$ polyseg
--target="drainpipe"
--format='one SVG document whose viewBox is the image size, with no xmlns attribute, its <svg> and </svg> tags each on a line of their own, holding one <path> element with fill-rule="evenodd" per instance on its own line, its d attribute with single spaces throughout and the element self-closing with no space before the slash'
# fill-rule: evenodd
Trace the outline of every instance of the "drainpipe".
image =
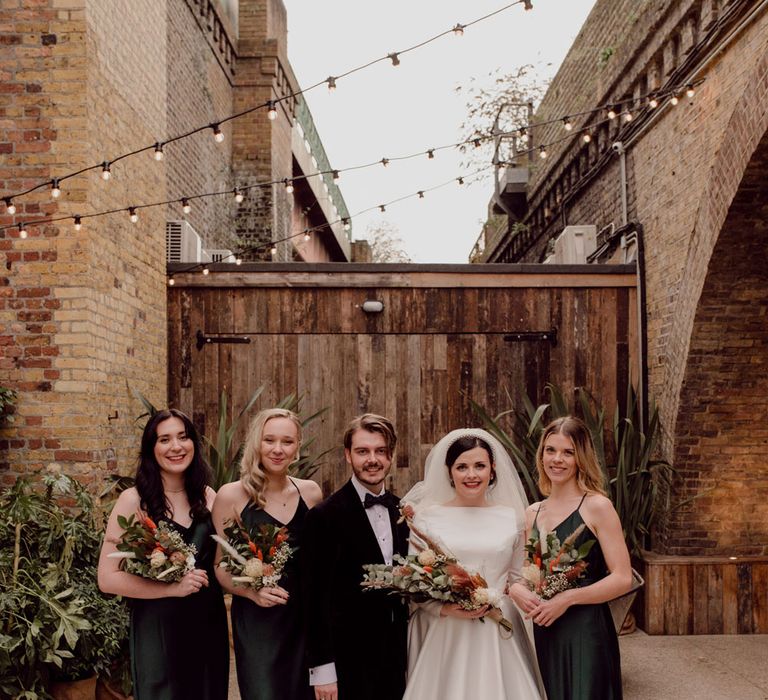
<svg viewBox="0 0 768 700">
<path fill-rule="evenodd" d="M 626 151 L 623 142 L 617 141 L 612 144 L 612 150 L 619 156 L 620 172 L 621 215 L 621 227 L 627 226 L 628 221 L 628 208 L 627 185 L 626 160 Z"/>
</svg>

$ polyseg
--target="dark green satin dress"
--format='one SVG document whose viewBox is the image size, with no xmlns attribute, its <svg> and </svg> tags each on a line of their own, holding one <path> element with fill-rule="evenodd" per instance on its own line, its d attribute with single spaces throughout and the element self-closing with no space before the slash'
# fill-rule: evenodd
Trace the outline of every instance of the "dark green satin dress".
<svg viewBox="0 0 768 700">
<path fill-rule="evenodd" d="M 549 627 L 534 625 L 534 636 L 538 661 L 548 700 L 622 700 L 619 645 L 612 618 L 607 603 L 592 605 L 573 605 Z M 574 543 L 577 548 L 590 538 L 597 540 L 586 558 L 588 565 L 584 578 L 579 579 L 578 586 L 585 586 L 604 578 L 608 572 L 602 551 L 595 535 L 587 526 Z M 584 522 L 579 512 L 580 507 L 554 529 L 561 543 Z M 535 519 L 533 528 L 537 531 L 537 523 Z"/>
<path fill-rule="evenodd" d="M 222 592 L 213 570 L 216 543 L 210 536 L 215 532 L 209 515 L 206 519 L 195 521 L 187 528 L 173 521 L 169 521 L 187 543 L 196 545 L 197 551 L 197 567 L 207 570 L 209 585 L 198 592 L 182 598 L 172 597 L 151 600 L 130 599 L 131 620 L 130 631 L 130 646 L 134 699 L 142 700 L 227 700 L 229 672 L 229 647 L 226 614 Z"/>
<path fill-rule="evenodd" d="M 305 659 L 305 638 L 301 614 L 298 579 L 298 552 L 294 553 L 285 566 L 279 585 L 290 593 L 288 604 L 271 607 L 262 607 L 241 596 L 233 596 L 231 613 L 238 684 L 242 700 L 314 700 L 314 692 L 309 685 L 309 674 Z M 289 534 L 289 543 L 294 547 L 300 546 L 301 535 L 308 508 L 299 493 L 298 507 L 289 523 L 282 523 L 261 508 L 249 503 L 242 511 L 241 518 L 248 528 L 263 524 L 286 526 Z"/>
</svg>

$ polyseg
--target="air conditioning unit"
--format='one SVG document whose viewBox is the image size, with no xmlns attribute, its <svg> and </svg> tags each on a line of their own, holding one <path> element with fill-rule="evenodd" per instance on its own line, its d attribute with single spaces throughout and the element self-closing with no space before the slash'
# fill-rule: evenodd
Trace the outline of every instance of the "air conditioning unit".
<svg viewBox="0 0 768 700">
<path fill-rule="evenodd" d="M 558 264 L 585 264 L 589 255 L 596 249 L 596 239 L 597 231 L 595 225 L 572 225 L 565 228 L 555 241 L 555 250 L 552 262 Z"/>
<path fill-rule="evenodd" d="M 166 221 L 166 259 L 168 263 L 177 262 L 203 262 L 202 239 L 188 222 L 183 220 Z"/>
<path fill-rule="evenodd" d="M 212 249 L 203 251 L 210 255 L 210 261 L 214 263 L 224 262 L 225 263 L 231 263 L 235 261 L 232 251 L 227 249 Z"/>
</svg>

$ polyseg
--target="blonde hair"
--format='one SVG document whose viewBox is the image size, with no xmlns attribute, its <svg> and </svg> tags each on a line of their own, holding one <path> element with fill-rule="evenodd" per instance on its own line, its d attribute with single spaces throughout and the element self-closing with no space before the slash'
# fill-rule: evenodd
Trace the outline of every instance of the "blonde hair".
<svg viewBox="0 0 768 700">
<path fill-rule="evenodd" d="M 296 459 L 299 458 L 302 439 L 302 427 L 299 417 L 290 410 L 278 408 L 262 409 L 253 419 L 250 425 L 246 442 L 244 447 L 240 470 L 240 478 L 244 489 L 252 502 L 263 508 L 267 502 L 264 496 L 267 478 L 261 463 L 261 444 L 265 426 L 268 421 L 275 418 L 288 418 L 296 424 L 298 442 L 296 454 Z"/>
<path fill-rule="evenodd" d="M 577 484 L 582 490 L 607 496 L 604 473 L 598 461 L 589 429 L 583 421 L 573 416 L 566 416 L 550 422 L 544 429 L 536 452 L 536 464 L 538 472 L 538 486 L 543 495 L 548 496 L 551 492 L 551 481 L 543 468 L 543 453 L 546 439 L 553 434 L 561 434 L 569 438 L 573 443 L 575 451 L 575 459 L 577 470 Z"/>
</svg>

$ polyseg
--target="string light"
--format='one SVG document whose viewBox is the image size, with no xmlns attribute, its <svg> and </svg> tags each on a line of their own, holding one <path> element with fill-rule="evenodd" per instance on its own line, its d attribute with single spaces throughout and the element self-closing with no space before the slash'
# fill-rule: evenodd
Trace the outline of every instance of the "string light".
<svg viewBox="0 0 768 700">
<path fill-rule="evenodd" d="M 589 132 L 585 132 L 582 137 L 583 142 L 586 143 L 590 143 L 592 139 L 592 138 Z"/>
<path fill-rule="evenodd" d="M 290 194 L 294 192 L 294 188 L 293 181 L 288 179 L 289 178 L 285 178 L 283 181 L 286 193 Z"/>
<path fill-rule="evenodd" d="M 181 201 L 182 207 L 182 211 L 186 214 L 190 213 L 191 209 L 191 206 L 188 199 L 186 198 L 182 198 Z"/>
<path fill-rule="evenodd" d="M 239 266 L 242 264 L 242 258 L 238 257 L 236 257 L 235 262 L 236 265 Z"/>
<path fill-rule="evenodd" d="M 675 94 L 673 94 L 670 99 L 670 103 L 674 106 L 676 106 L 679 102 L 679 97 Z"/>
<path fill-rule="evenodd" d="M 207 265 L 202 267 L 202 274 L 204 275 L 208 275 L 210 271 Z"/>
<path fill-rule="evenodd" d="M 309 231 L 306 231 L 304 234 L 304 241 L 307 242 L 311 240 L 311 235 Z"/>
<path fill-rule="evenodd" d="M 633 117 L 632 113 L 628 110 L 624 113 L 624 119 L 627 123 L 628 122 L 632 121 Z"/>
<path fill-rule="evenodd" d="M 424 191 L 418 191 L 417 193 L 419 198 L 422 199 L 423 199 L 425 195 Z"/>
<path fill-rule="evenodd" d="M 351 225 L 349 219 L 343 216 L 342 220 L 343 228 L 345 231 L 349 231 L 351 227 Z"/>
<path fill-rule="evenodd" d="M 164 156 L 163 145 L 161 142 L 156 142 L 154 148 L 154 159 L 159 162 L 163 160 Z"/>
<path fill-rule="evenodd" d="M 389 56 L 387 56 L 391 61 L 393 66 L 398 66 L 400 65 L 400 61 L 398 53 L 394 52 L 387 55 Z"/>
<path fill-rule="evenodd" d="M 333 76 L 329 76 L 326 81 L 328 86 L 329 92 L 333 92 L 336 88 L 336 78 Z"/>
<path fill-rule="evenodd" d="M 4 200 L 7 212 L 10 216 L 16 213 L 16 206 L 14 205 L 11 197 L 5 197 Z"/>
<path fill-rule="evenodd" d="M 236 187 L 233 191 L 235 202 L 239 204 L 240 203 L 244 200 L 244 195 L 240 190 L 240 189 Z"/>
<path fill-rule="evenodd" d="M 436 149 L 429 149 L 427 152 L 428 159 L 434 159 L 434 150 Z"/>
<path fill-rule="evenodd" d="M 459 36 L 463 36 L 465 27 L 462 24 L 458 23 L 453 27 L 452 31 L 455 35 Z"/>
<path fill-rule="evenodd" d="M 539 156 L 542 160 L 547 158 L 547 152 L 545 148 L 546 147 L 542 145 L 540 146 L 539 147 Z"/>
<path fill-rule="evenodd" d="M 137 212 L 136 207 L 129 207 L 128 211 L 129 213 L 129 218 L 132 223 L 136 223 L 137 222 L 139 217 Z"/>
<path fill-rule="evenodd" d="M 170 275 L 168 279 L 168 285 L 170 286 L 174 286 L 175 284 L 175 280 L 173 275 Z"/>
<path fill-rule="evenodd" d="M 212 130 L 214 139 L 218 144 L 224 141 L 224 135 L 220 128 L 220 123 L 215 123 L 210 126 Z"/>
<path fill-rule="evenodd" d="M 481 139 L 477 138 L 476 137 L 473 141 L 473 144 L 475 148 L 479 148 L 481 145 Z"/>
<path fill-rule="evenodd" d="M 386 206 L 384 204 L 380 204 L 382 205 L 379 205 L 379 208 L 382 213 L 386 211 Z"/>
<path fill-rule="evenodd" d="M 273 245 L 270 250 L 271 255 L 274 256 L 277 254 L 277 247 Z"/>
<path fill-rule="evenodd" d="M 695 88 L 693 84 L 688 84 L 686 90 L 686 94 L 688 98 L 690 98 L 694 97 L 695 93 Z"/>
<path fill-rule="evenodd" d="M 608 107 L 607 115 L 608 119 L 612 120 L 616 118 L 617 114 L 613 106 Z"/>
<path fill-rule="evenodd" d="M 389 163 L 389 159 L 385 157 L 386 158 L 382 158 L 380 162 L 385 168 Z"/>
<path fill-rule="evenodd" d="M 529 11 L 533 9 L 533 5 L 531 0 L 523 0 L 524 9 L 525 11 Z"/>
<path fill-rule="evenodd" d="M 464 178 L 462 177 L 458 177 L 457 180 L 458 185 L 463 185 L 464 183 Z"/>
<path fill-rule="evenodd" d="M 54 178 L 51 183 L 51 196 L 55 199 L 59 197 L 61 193 L 61 190 L 59 186 L 59 179 Z"/>
<path fill-rule="evenodd" d="M 111 176 L 110 164 L 108 161 L 104 161 L 102 165 L 102 169 L 101 176 L 104 181 L 108 181 Z"/>
<path fill-rule="evenodd" d="M 80 231 L 82 227 L 82 221 L 81 216 L 75 214 L 74 219 L 74 230 L 76 231 Z"/>
<path fill-rule="evenodd" d="M 339 170 L 335 170 L 335 168 L 332 172 L 332 178 L 334 181 L 338 181 L 340 177 L 340 173 Z"/>
<path fill-rule="evenodd" d="M 569 118 L 565 117 L 563 120 L 563 125 L 565 130 L 569 132 L 573 129 L 573 125 Z"/>
<path fill-rule="evenodd" d="M 267 102 L 268 110 L 267 115 L 269 120 L 274 121 L 277 117 L 277 112 L 274 100 L 270 100 Z"/>
<path fill-rule="evenodd" d="M 649 99 L 648 106 L 652 109 L 653 109 L 657 108 L 659 103 L 657 97 L 653 96 Z"/>
<path fill-rule="evenodd" d="M 19 228 L 19 237 L 25 240 L 28 236 L 28 232 L 25 224 L 21 224 Z"/>
</svg>

